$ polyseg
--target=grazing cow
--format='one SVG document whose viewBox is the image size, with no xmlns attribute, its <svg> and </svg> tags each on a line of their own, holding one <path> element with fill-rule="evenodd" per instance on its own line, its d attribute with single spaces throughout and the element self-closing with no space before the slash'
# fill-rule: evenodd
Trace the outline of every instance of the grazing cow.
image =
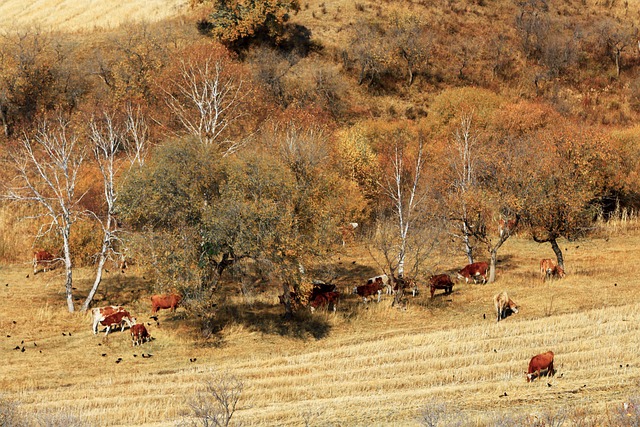
<svg viewBox="0 0 640 427">
<path fill-rule="evenodd" d="M 130 329 L 132 340 L 132 346 L 141 345 L 146 342 L 152 340 L 144 324 L 133 324 Z"/>
<path fill-rule="evenodd" d="M 33 264 L 33 271 L 35 276 L 39 272 L 38 267 L 42 267 L 42 271 L 45 272 L 48 270 L 51 270 L 55 260 L 55 256 L 46 250 L 34 251 Z"/>
<path fill-rule="evenodd" d="M 379 304 L 381 297 L 383 287 L 384 288 L 382 280 L 375 280 L 374 282 L 354 287 L 353 293 L 363 297 L 363 302 L 367 304 L 367 298 L 377 294 L 377 301 Z"/>
<path fill-rule="evenodd" d="M 530 360 L 528 368 L 527 377 L 527 382 L 530 382 L 539 377 L 545 375 L 551 376 L 555 375 L 555 371 L 553 365 L 554 354 L 552 351 L 548 351 L 548 352 L 536 355 Z"/>
<path fill-rule="evenodd" d="M 383 288 L 384 289 L 386 294 L 390 296 L 393 292 L 395 290 L 391 287 L 390 282 L 389 276 L 386 274 L 381 274 L 383 275 L 376 276 L 368 279 L 366 283 L 368 285 L 375 283 L 379 283 Z"/>
<path fill-rule="evenodd" d="M 330 292 L 337 292 L 337 285 L 333 284 L 321 282 L 312 283 L 313 285 L 311 293 L 308 300 L 311 301 L 318 295 Z"/>
<path fill-rule="evenodd" d="M 125 311 L 124 307 L 120 306 L 105 306 L 107 307 L 92 308 L 92 328 L 94 335 L 98 333 L 98 324 L 103 321 L 106 317 L 111 315 L 117 312 Z"/>
<path fill-rule="evenodd" d="M 457 278 L 460 280 L 464 279 L 467 284 L 471 279 L 476 284 L 480 279 L 483 284 L 486 283 L 487 277 L 486 277 L 489 266 L 487 262 L 478 262 L 469 264 L 462 269 L 457 273 Z"/>
<path fill-rule="evenodd" d="M 330 310 L 336 312 L 337 308 L 337 304 L 339 300 L 339 293 L 334 291 L 330 291 L 332 292 L 319 293 L 314 296 L 310 301 L 309 305 L 312 313 L 319 307 L 326 306 Z"/>
<path fill-rule="evenodd" d="M 156 314 L 159 309 L 170 309 L 175 312 L 176 308 L 180 302 L 182 298 L 179 294 L 164 294 L 162 295 L 154 295 L 151 297 L 152 307 L 152 314 Z"/>
<path fill-rule="evenodd" d="M 393 288 L 393 294 L 397 293 L 401 289 L 404 291 L 410 290 L 413 297 L 418 296 L 418 287 L 414 279 L 398 277 L 399 278 L 395 278 L 395 284 Z M 391 288 L 390 286 L 386 286 L 385 289 Z"/>
<path fill-rule="evenodd" d="M 448 274 L 441 274 L 432 276 L 429 280 L 429 285 L 431 298 L 433 298 L 436 289 L 441 289 L 445 290 L 445 294 L 451 294 L 452 290 L 454 284 L 451 278 Z"/>
<path fill-rule="evenodd" d="M 105 317 L 100 323 L 101 324 L 106 327 L 105 337 L 108 335 L 112 328 L 119 327 L 123 332 L 125 324 L 131 327 L 136 324 L 136 319 L 129 314 L 126 310 L 116 312 Z"/>
<path fill-rule="evenodd" d="M 509 311 L 514 313 L 518 313 L 518 307 L 516 303 L 509 297 L 505 290 L 494 296 L 494 306 L 496 310 L 497 314 L 497 323 L 502 319 L 507 317 Z"/>
<path fill-rule="evenodd" d="M 557 278 L 561 278 L 565 276 L 565 273 L 563 268 L 555 263 L 555 261 L 549 258 L 540 260 L 540 270 L 541 278 L 543 282 L 548 279 Z"/>
</svg>

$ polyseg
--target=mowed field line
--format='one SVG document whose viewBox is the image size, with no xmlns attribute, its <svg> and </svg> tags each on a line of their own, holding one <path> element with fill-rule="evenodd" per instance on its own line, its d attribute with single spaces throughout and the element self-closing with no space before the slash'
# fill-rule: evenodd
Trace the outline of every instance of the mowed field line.
<svg viewBox="0 0 640 427">
<path fill-rule="evenodd" d="M 148 292 L 135 272 L 107 274 L 100 292 L 105 303 L 126 303 L 138 320 L 147 324 L 154 341 L 133 349 L 128 332 L 93 335 L 89 314 L 65 312 L 62 270 L 33 276 L 28 264 L 0 267 L 0 393 L 30 414 L 48 410 L 69 412 L 96 426 L 172 426 L 189 411 L 188 401 L 203 382 L 218 374 L 235 375 L 245 383 L 234 420 L 250 426 L 353 425 L 419 425 L 418 418 L 426 405 L 447 403 L 448 413 L 461 415 L 471 426 L 495 426 L 495 420 L 508 414 L 529 415 L 579 408 L 598 415 L 609 413 L 640 394 L 640 280 L 636 275 L 640 237 L 635 235 L 583 242 L 566 248 L 570 275 L 561 281 L 541 283 L 537 264 L 548 248 L 523 240 L 510 240 L 498 269 L 498 281 L 490 285 L 457 284 L 452 295 L 430 298 L 423 285 L 420 297 L 411 300 L 406 312 L 391 307 L 389 297 L 379 304 L 363 305 L 357 296 L 344 293 L 337 315 L 321 312 L 296 323 L 323 324 L 327 332 L 320 338 L 286 336 L 262 326 L 233 319 L 220 332 L 220 343 L 203 342 L 182 308 L 175 314 L 161 310 L 158 325 L 151 319 Z M 532 355 L 549 350 L 555 351 L 557 376 L 526 384 L 524 372 Z M 521 306 L 520 312 L 496 324 L 492 306 L 492 295 L 505 288 Z M 281 313 L 275 288 L 255 297 L 270 315 Z M 78 295 L 85 294 L 93 281 L 91 269 L 78 269 L 74 274 Z M 359 277 L 342 277 L 341 289 L 349 290 Z M 228 302 L 252 310 L 240 297 L 229 297 Z M 152 358 L 142 358 L 142 353 L 153 354 Z M 257 312 L 248 318 L 259 319 Z"/>
<path fill-rule="evenodd" d="M 272 351 L 272 357 L 238 354 L 230 361 L 228 351 L 222 350 L 197 368 L 172 359 L 168 348 L 156 348 L 154 360 L 132 359 L 130 353 L 122 364 L 114 364 L 113 357 L 131 351 L 115 333 L 103 370 L 89 381 L 80 379 L 88 361 L 97 361 L 93 351 L 78 349 L 77 359 L 65 360 L 49 366 L 51 387 L 55 387 L 55 400 L 44 402 L 40 394 L 53 392 L 44 378 L 31 378 L 29 371 L 34 365 L 19 352 L 8 352 L 6 361 L 24 374 L 14 393 L 28 411 L 74 407 L 89 421 L 103 425 L 138 425 L 163 420 L 169 425 L 186 411 L 186 397 L 203 381 L 215 373 L 224 372 L 242 379 L 246 385 L 235 417 L 245 425 L 300 425 L 310 416 L 315 424 L 368 425 L 416 424 L 422 407 L 431 402 L 454 402 L 459 411 L 468 411 L 469 417 L 481 417 L 486 407 L 496 411 L 509 408 L 532 412 L 580 402 L 587 393 L 605 392 L 608 396 L 617 395 L 622 399 L 637 391 L 640 368 L 640 304 L 632 304 L 531 320 L 509 319 L 501 323 L 434 332 L 417 330 L 393 335 L 366 331 L 366 341 L 336 345 L 330 337 L 295 351 Z M 524 375 L 530 356 L 548 349 L 555 350 L 558 375 L 554 378 L 527 384 Z M 77 339 L 81 344 L 96 338 L 90 332 L 79 332 Z M 96 385 L 122 393 L 96 394 Z"/>
</svg>

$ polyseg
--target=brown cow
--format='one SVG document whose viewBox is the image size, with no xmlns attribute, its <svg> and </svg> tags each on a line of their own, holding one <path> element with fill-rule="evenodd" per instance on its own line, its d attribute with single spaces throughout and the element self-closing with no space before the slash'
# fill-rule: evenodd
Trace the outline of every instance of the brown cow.
<svg viewBox="0 0 640 427">
<path fill-rule="evenodd" d="M 94 335 L 98 333 L 98 324 L 102 321 L 108 316 L 117 312 L 125 311 L 124 307 L 120 306 L 104 306 L 106 307 L 92 308 L 92 328 Z"/>
<path fill-rule="evenodd" d="M 337 304 L 339 300 L 339 293 L 334 291 L 330 291 L 332 292 L 318 293 L 310 300 L 309 306 L 312 313 L 319 307 L 326 306 L 330 310 L 336 312 L 337 308 Z"/>
<path fill-rule="evenodd" d="M 478 262 L 469 264 L 462 269 L 457 273 L 457 278 L 460 280 L 464 279 L 467 284 L 471 279 L 476 284 L 480 279 L 483 284 L 486 283 L 487 277 L 486 277 L 489 266 L 488 262 Z"/>
<path fill-rule="evenodd" d="M 136 319 L 129 314 L 130 313 L 125 310 L 121 311 L 118 311 L 105 317 L 100 323 L 101 324 L 106 327 L 105 337 L 108 335 L 112 328 L 119 327 L 123 332 L 125 324 L 131 327 L 136 324 Z"/>
<path fill-rule="evenodd" d="M 441 289 L 445 290 L 445 294 L 451 294 L 452 290 L 454 284 L 451 278 L 448 274 L 441 274 L 430 277 L 429 281 L 429 285 L 431 298 L 433 298 L 436 289 Z"/>
<path fill-rule="evenodd" d="M 39 272 L 38 267 L 42 267 L 42 271 L 45 272 L 52 269 L 55 261 L 55 256 L 49 252 L 45 250 L 34 251 L 33 264 L 33 272 L 35 276 Z"/>
<path fill-rule="evenodd" d="M 516 303 L 511 299 L 505 291 L 502 292 L 494 296 L 494 306 L 496 310 L 497 314 L 497 323 L 502 319 L 507 317 L 509 311 L 514 313 L 518 313 L 518 307 Z"/>
<path fill-rule="evenodd" d="M 383 274 L 378 276 L 372 277 L 367 280 L 366 284 L 369 285 L 373 283 L 379 283 L 383 288 L 385 292 L 385 294 L 390 295 L 396 290 L 398 290 L 391 287 L 390 280 L 389 276 L 387 274 Z M 396 285 L 397 287 L 397 283 L 396 281 Z"/>
<path fill-rule="evenodd" d="M 539 377 L 545 375 L 551 376 L 555 375 L 555 371 L 553 365 L 554 354 L 552 351 L 548 351 L 545 353 L 539 354 L 535 356 L 531 359 L 528 367 L 527 378 L 527 382 L 530 382 Z"/>
<path fill-rule="evenodd" d="M 411 291 L 413 297 L 417 296 L 419 291 L 418 286 L 415 280 L 411 278 L 405 277 L 398 277 L 394 279 L 395 284 L 393 288 L 393 294 L 397 293 L 401 289 L 404 291 Z M 385 289 L 389 289 L 390 285 L 385 287 Z"/>
<path fill-rule="evenodd" d="M 176 308 L 180 302 L 182 298 L 179 294 L 164 294 L 162 295 L 154 295 L 151 297 L 152 307 L 152 313 L 155 314 L 160 309 L 170 309 L 175 312 Z"/>
<path fill-rule="evenodd" d="M 367 298 L 377 294 L 377 301 L 379 304 L 381 297 L 382 291 L 384 288 L 383 282 L 381 279 L 368 284 L 357 286 L 353 288 L 353 293 L 363 297 L 363 303 L 368 303 Z"/>
<path fill-rule="evenodd" d="M 541 278 L 544 283 L 547 279 L 558 278 L 563 278 L 565 275 L 564 269 L 560 266 L 556 264 L 554 260 L 548 258 L 540 260 L 540 270 Z"/>
<path fill-rule="evenodd" d="M 130 331 L 132 339 L 132 346 L 141 345 L 146 342 L 152 340 L 144 324 L 135 324 L 131 326 Z"/>
</svg>

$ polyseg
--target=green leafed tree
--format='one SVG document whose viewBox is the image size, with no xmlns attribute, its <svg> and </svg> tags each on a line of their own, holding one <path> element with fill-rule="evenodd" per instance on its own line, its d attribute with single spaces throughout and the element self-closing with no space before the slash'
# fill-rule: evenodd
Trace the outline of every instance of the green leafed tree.
<svg viewBox="0 0 640 427">
<path fill-rule="evenodd" d="M 199 23 L 200 31 L 207 32 L 227 45 L 235 48 L 240 47 L 255 39 L 269 41 L 277 45 L 283 42 L 288 29 L 287 25 L 291 12 L 299 11 L 299 4 L 297 0 L 218 0 L 214 2 L 214 9 L 208 19 Z"/>
</svg>

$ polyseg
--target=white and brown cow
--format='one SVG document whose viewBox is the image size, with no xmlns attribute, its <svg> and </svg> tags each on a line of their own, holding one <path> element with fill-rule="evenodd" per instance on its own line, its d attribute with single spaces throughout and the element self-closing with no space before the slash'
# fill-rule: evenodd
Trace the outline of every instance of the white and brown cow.
<svg viewBox="0 0 640 427">
<path fill-rule="evenodd" d="M 43 272 L 53 269 L 56 258 L 53 254 L 45 250 L 39 250 L 34 252 L 33 263 L 33 272 L 35 276 L 40 270 L 40 267 Z"/>
<path fill-rule="evenodd" d="M 371 283 L 367 282 L 367 284 L 362 285 L 354 287 L 353 293 L 358 295 L 362 297 L 364 303 L 369 302 L 367 298 L 372 296 L 377 295 L 377 301 L 379 304 L 381 297 L 382 291 L 384 288 L 381 278 Z"/>
<path fill-rule="evenodd" d="M 563 278 L 565 275 L 564 269 L 560 266 L 556 264 L 554 260 L 548 258 L 540 260 L 540 271 L 542 282 L 548 279 L 559 278 Z"/>
<path fill-rule="evenodd" d="M 117 312 L 125 311 L 125 308 L 121 306 L 107 306 L 101 307 L 93 308 L 91 312 L 92 314 L 92 328 L 94 335 L 98 333 L 98 326 L 101 322 L 105 320 L 105 318 Z"/>
<path fill-rule="evenodd" d="M 489 265 L 487 262 L 478 262 L 467 265 L 457 273 L 457 278 L 460 280 L 464 279 L 467 284 L 470 280 L 476 283 L 479 281 L 482 283 L 486 283 L 487 277 L 486 278 Z"/>
<path fill-rule="evenodd" d="M 508 295 L 506 291 L 502 291 L 494 296 L 494 306 L 496 310 L 497 316 L 497 322 L 507 317 L 509 310 L 513 313 L 518 313 L 518 306 Z"/>
<path fill-rule="evenodd" d="M 393 289 L 391 285 L 389 276 L 386 274 L 381 274 L 383 275 L 376 276 L 368 279 L 366 283 L 366 285 L 370 285 L 374 283 L 377 283 L 381 285 L 385 292 L 385 294 L 390 295 L 393 293 Z"/>
<path fill-rule="evenodd" d="M 148 332 L 144 324 L 135 324 L 130 327 L 130 331 L 132 339 L 132 346 L 141 345 L 146 342 L 151 340 L 151 337 Z"/>
<path fill-rule="evenodd" d="M 122 332 L 126 324 L 130 328 L 136 324 L 136 318 L 131 316 L 128 311 L 124 310 L 125 311 L 119 311 L 105 317 L 100 323 L 101 325 L 106 326 L 105 336 L 107 336 L 113 328 L 119 327 Z"/>
</svg>

